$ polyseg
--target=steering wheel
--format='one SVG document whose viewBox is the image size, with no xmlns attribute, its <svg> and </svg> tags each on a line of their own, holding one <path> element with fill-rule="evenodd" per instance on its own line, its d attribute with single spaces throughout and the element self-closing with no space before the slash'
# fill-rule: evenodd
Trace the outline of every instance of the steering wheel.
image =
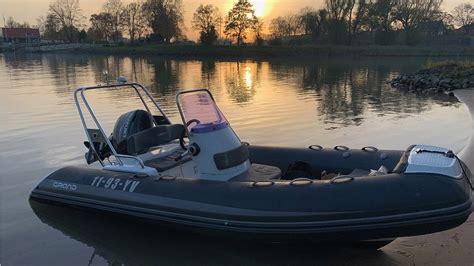
<svg viewBox="0 0 474 266">
<path fill-rule="evenodd" d="M 185 150 L 187 150 L 187 148 L 185 144 L 184 138 L 188 137 L 186 136 L 186 132 L 187 131 L 183 130 L 183 134 L 182 135 L 179 139 L 180 146 Z M 186 127 L 187 127 L 193 123 L 200 124 L 201 122 L 197 119 L 192 119 L 187 122 L 186 123 Z"/>
<path fill-rule="evenodd" d="M 201 123 L 200 120 L 196 119 L 192 119 L 190 120 L 186 123 L 186 127 L 190 127 L 188 126 L 192 124 L 192 123 L 196 123 L 197 125 Z"/>
</svg>

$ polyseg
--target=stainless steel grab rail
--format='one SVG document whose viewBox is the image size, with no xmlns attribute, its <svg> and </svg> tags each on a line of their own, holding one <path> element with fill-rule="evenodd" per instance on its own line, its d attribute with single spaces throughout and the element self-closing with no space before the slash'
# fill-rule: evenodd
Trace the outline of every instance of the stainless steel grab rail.
<svg viewBox="0 0 474 266">
<path fill-rule="evenodd" d="M 103 84 L 95 86 L 77 88 L 74 92 L 74 99 L 86 136 L 90 144 L 90 148 L 97 157 L 103 168 L 106 164 L 103 159 L 101 159 L 98 152 L 93 144 L 93 140 L 88 131 L 88 127 L 80 101 L 81 100 L 86 109 L 99 131 L 113 155 L 121 167 L 124 165 L 123 161 L 119 158 L 128 158 L 136 160 L 142 168 L 146 168 L 143 162 L 140 158 L 134 156 L 119 154 L 113 146 L 108 137 L 108 136 L 98 120 L 84 93 L 89 90 L 128 88 L 133 89 L 137 94 L 146 110 L 151 114 L 150 108 L 140 92 L 141 89 L 164 118 L 170 123 L 171 123 L 170 119 L 166 115 L 147 89 L 139 83 L 122 83 L 118 84 Z M 81 96 L 79 101 L 78 93 Z"/>
</svg>

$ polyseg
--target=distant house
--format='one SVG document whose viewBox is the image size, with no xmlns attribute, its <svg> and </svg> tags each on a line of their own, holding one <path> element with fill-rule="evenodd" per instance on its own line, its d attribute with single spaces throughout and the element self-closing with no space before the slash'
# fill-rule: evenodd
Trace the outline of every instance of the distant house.
<svg viewBox="0 0 474 266">
<path fill-rule="evenodd" d="M 40 41 L 40 34 L 39 29 L 31 28 L 0 28 L 0 40 L 1 38 L 4 42 L 21 43 L 39 43 Z"/>
<path fill-rule="evenodd" d="M 423 22 L 418 25 L 417 29 L 422 35 L 431 37 L 442 36 L 446 34 L 448 30 L 443 22 L 444 21 L 426 21 L 428 22 Z"/>
</svg>

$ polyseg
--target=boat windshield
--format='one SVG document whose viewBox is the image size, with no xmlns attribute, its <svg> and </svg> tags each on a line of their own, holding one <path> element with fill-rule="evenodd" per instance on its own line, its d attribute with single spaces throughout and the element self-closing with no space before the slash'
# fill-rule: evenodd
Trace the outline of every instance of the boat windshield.
<svg viewBox="0 0 474 266">
<path fill-rule="evenodd" d="M 206 90 L 194 90 L 196 91 L 183 92 L 178 94 L 177 101 L 183 121 L 187 128 L 188 132 L 206 132 L 224 127 L 228 125 L 227 120 L 217 106 L 210 93 Z"/>
</svg>

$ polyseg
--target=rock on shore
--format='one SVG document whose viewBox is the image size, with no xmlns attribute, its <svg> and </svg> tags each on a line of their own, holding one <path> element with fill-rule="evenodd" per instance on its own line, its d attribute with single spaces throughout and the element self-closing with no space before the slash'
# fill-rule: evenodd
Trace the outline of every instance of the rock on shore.
<svg viewBox="0 0 474 266">
<path fill-rule="evenodd" d="M 444 93 L 451 94 L 452 90 L 463 89 L 474 89 L 474 64 L 468 65 L 462 65 L 451 63 L 421 70 L 413 74 L 404 74 L 389 81 L 392 87 L 412 92 L 426 94 Z"/>
</svg>

